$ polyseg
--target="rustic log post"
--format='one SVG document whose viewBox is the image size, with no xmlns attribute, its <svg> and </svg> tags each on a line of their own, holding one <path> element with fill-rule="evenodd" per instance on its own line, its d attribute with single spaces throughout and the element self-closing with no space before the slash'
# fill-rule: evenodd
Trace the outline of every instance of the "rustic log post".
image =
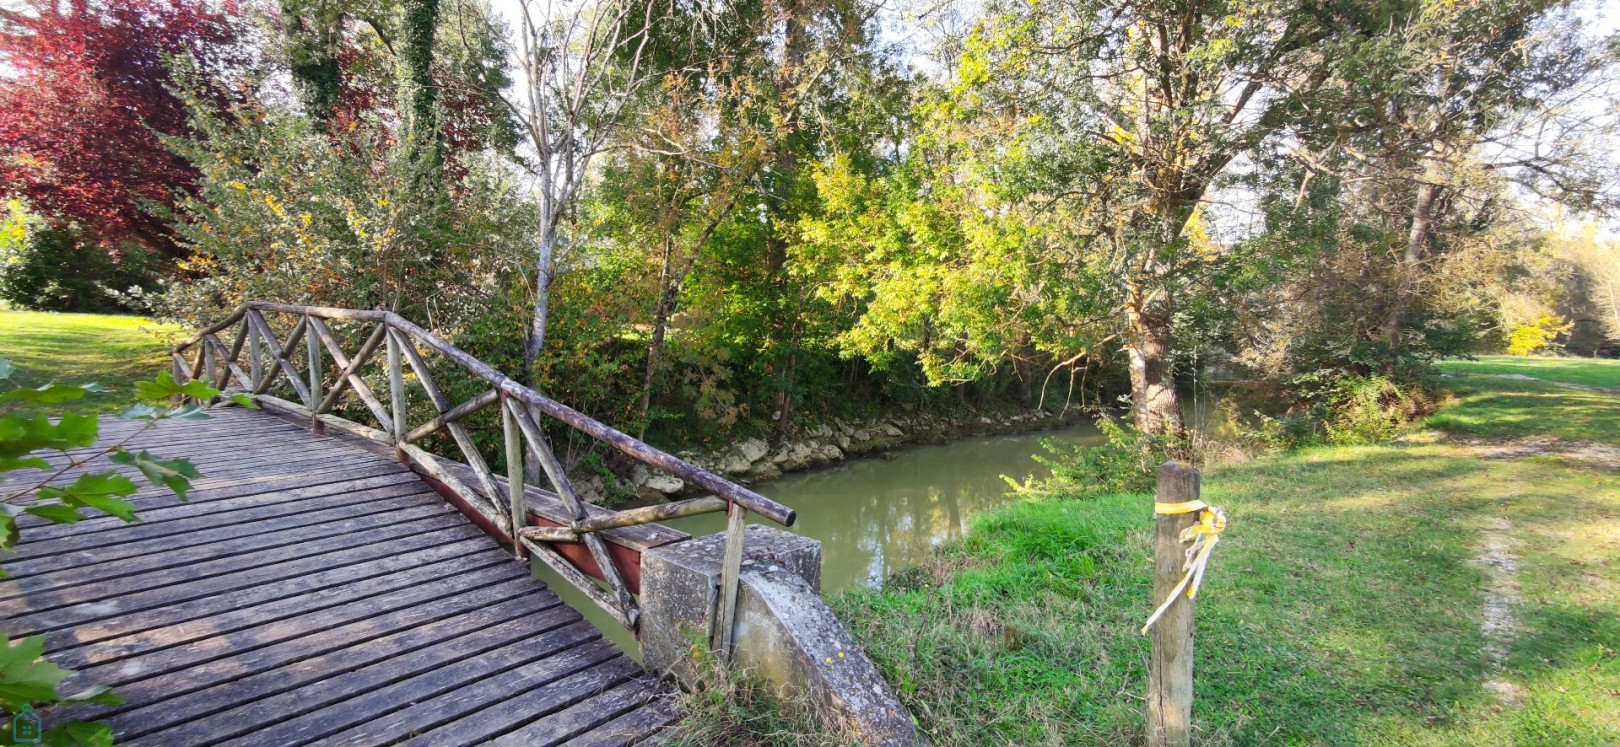
<svg viewBox="0 0 1620 747">
<path fill-rule="evenodd" d="M 1184 596 L 1173 602 L 1151 629 L 1151 655 L 1147 698 L 1148 740 L 1153 747 L 1186 747 L 1191 742 L 1191 712 L 1193 693 L 1193 670 L 1195 601 Z M 1153 603 L 1155 608 L 1174 592 L 1184 573 L 1186 544 L 1181 541 L 1181 533 L 1198 521 L 1198 512 L 1163 513 L 1155 510 Z M 1159 467 L 1156 503 L 1166 505 L 1181 504 L 1198 500 L 1200 493 L 1200 474 L 1196 469 L 1176 461 L 1169 461 Z"/>
<path fill-rule="evenodd" d="M 509 503 L 512 520 L 514 557 L 523 559 L 527 553 L 525 546 L 518 535 L 527 524 L 522 436 L 516 419 L 511 410 L 512 404 L 503 393 L 500 404 L 502 416 Z"/>
<path fill-rule="evenodd" d="M 306 334 L 308 365 L 308 387 L 311 399 L 309 406 L 311 413 L 311 430 L 317 434 L 324 433 L 324 426 L 318 416 L 317 411 L 322 398 L 322 382 L 320 356 L 320 343 L 315 334 Z"/>
<path fill-rule="evenodd" d="M 398 455 L 402 456 L 403 452 L 396 447 L 403 442 L 403 435 L 405 427 L 403 379 L 399 343 L 395 336 L 385 333 L 387 348 L 387 362 L 389 378 L 393 431 L 392 435 Z"/>
<path fill-rule="evenodd" d="M 747 509 L 733 501 L 729 508 L 725 550 L 721 572 L 721 595 L 715 617 L 715 627 L 711 641 L 712 648 L 723 661 L 730 661 L 733 641 L 740 576 L 740 566 L 745 542 Z"/>
<path fill-rule="evenodd" d="M 182 384 L 186 383 L 186 373 L 185 368 L 182 364 L 183 360 L 176 354 L 171 356 L 171 377 L 178 384 Z M 172 397 L 175 406 L 183 406 L 185 403 L 185 396 L 177 394 Z"/>
<path fill-rule="evenodd" d="M 247 393 L 255 392 L 263 374 L 258 328 L 245 315 L 243 320 L 244 332 L 247 336 L 249 363 L 249 381 L 246 386 Z"/>
<path fill-rule="evenodd" d="M 211 387 L 217 388 L 216 369 L 214 351 L 204 341 L 201 345 L 203 358 L 202 375 L 203 380 Z"/>
</svg>

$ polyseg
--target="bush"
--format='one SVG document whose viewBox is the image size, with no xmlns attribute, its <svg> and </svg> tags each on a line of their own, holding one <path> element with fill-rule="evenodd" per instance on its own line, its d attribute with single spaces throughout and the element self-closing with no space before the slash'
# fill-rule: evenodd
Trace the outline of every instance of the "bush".
<svg viewBox="0 0 1620 747">
<path fill-rule="evenodd" d="M 1086 497 L 1109 494 L 1150 492 L 1153 488 L 1158 465 L 1184 450 L 1183 445 L 1161 437 L 1152 437 L 1128 424 L 1121 424 L 1104 414 L 1095 423 L 1107 440 L 1096 446 L 1065 444 L 1046 438 L 1040 443 L 1049 456 L 1035 455 L 1034 459 L 1052 470 L 1052 474 L 1043 480 L 1032 479 L 1021 484 L 1006 477 L 1017 493 L 1028 495 L 1065 495 Z"/>
<path fill-rule="evenodd" d="M 1380 376 L 1346 378 L 1337 382 L 1330 407 L 1332 415 L 1324 426 L 1329 443 L 1345 445 L 1364 445 L 1382 443 L 1396 436 L 1413 419 L 1427 410 L 1427 400 L 1414 389 L 1405 389 L 1389 378 Z"/>
<path fill-rule="evenodd" d="M 127 311 L 118 295 L 133 288 L 146 289 L 156 286 L 156 258 L 150 251 L 136 245 L 127 245 L 114 252 L 83 241 L 79 231 L 72 227 L 52 227 L 37 219 L 18 217 L 0 236 L 0 299 L 15 307 L 43 311 L 82 312 L 104 312 Z"/>
<path fill-rule="evenodd" d="M 1555 341 L 1561 335 L 1569 333 L 1573 328 L 1573 323 L 1553 314 L 1541 314 L 1532 321 L 1515 325 L 1508 334 L 1507 349 L 1508 354 L 1518 356 L 1527 356 L 1543 350 L 1555 347 Z"/>
</svg>

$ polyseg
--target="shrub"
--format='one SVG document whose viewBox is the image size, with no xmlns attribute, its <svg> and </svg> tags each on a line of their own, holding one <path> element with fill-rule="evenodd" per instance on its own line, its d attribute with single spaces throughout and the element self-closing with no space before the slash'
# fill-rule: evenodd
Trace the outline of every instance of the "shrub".
<svg viewBox="0 0 1620 747">
<path fill-rule="evenodd" d="M 52 227 L 35 218 L 19 217 L 0 236 L 0 299 L 15 307 L 44 311 L 85 312 L 126 311 L 118 294 L 156 286 L 155 255 L 138 245 L 125 245 L 115 252 L 83 241 L 80 233 L 75 227 Z"/>
<path fill-rule="evenodd" d="M 1555 341 L 1561 335 L 1569 333 L 1573 328 L 1573 323 L 1568 321 L 1557 315 L 1543 313 L 1532 321 L 1514 326 L 1508 334 L 1507 351 L 1510 355 L 1527 356 L 1543 350 L 1555 347 Z"/>
<path fill-rule="evenodd" d="M 1168 458 L 1182 455 L 1186 445 L 1160 437 L 1149 436 L 1131 425 L 1119 423 L 1104 414 L 1095 423 L 1106 438 L 1104 443 L 1093 446 L 1065 444 L 1046 437 L 1041 443 L 1048 456 L 1036 455 L 1034 459 L 1052 470 L 1051 476 L 1043 480 L 1031 479 L 1022 484 L 1005 477 L 1017 493 L 1028 495 L 1058 495 L 1091 496 L 1120 493 L 1138 493 L 1152 491 L 1156 467 Z"/>
<path fill-rule="evenodd" d="M 1345 378 L 1336 383 L 1330 406 L 1331 416 L 1324 425 L 1327 439 L 1330 443 L 1349 445 L 1382 443 L 1394 437 L 1414 418 L 1427 410 L 1427 400 L 1421 396 L 1416 389 L 1406 389 L 1387 377 L 1379 376 Z"/>
</svg>

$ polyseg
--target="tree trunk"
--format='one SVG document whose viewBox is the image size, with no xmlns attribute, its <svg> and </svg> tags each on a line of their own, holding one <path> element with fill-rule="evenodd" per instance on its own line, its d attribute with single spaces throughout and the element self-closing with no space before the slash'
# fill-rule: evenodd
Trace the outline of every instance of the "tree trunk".
<svg viewBox="0 0 1620 747">
<path fill-rule="evenodd" d="M 783 226 L 786 220 L 795 176 L 800 138 L 796 136 L 798 126 L 797 107 L 797 92 L 790 96 L 784 96 L 783 103 L 789 109 L 783 113 L 783 121 L 788 123 L 788 131 L 776 142 L 771 185 L 771 222 L 767 245 L 767 264 L 770 277 L 777 278 L 786 264 L 788 242 Z M 784 29 L 784 63 L 778 75 L 778 94 L 784 94 L 783 89 L 795 86 L 801 73 L 806 54 L 803 39 L 804 21 L 800 16 L 803 11 L 797 1 L 786 3 Z"/>
<path fill-rule="evenodd" d="M 527 385 L 534 386 L 538 381 L 537 362 L 543 346 L 548 317 L 550 289 L 554 278 L 555 227 L 542 228 L 541 240 L 536 260 L 536 292 L 532 321 L 525 347 L 525 372 Z"/>
<path fill-rule="evenodd" d="M 524 369 L 522 373 L 521 383 L 539 390 L 538 360 L 543 349 L 548 318 L 550 290 L 554 277 L 555 222 L 545 220 L 542 224 L 540 245 L 536 259 L 536 293 L 532 320 L 524 350 Z M 541 466 L 537 460 L 526 460 L 526 479 L 530 484 L 541 485 Z M 537 407 L 530 406 L 530 413 L 536 421 L 543 424 L 544 420 Z"/>
<path fill-rule="evenodd" d="M 1395 294 L 1384 320 L 1383 332 L 1387 345 L 1385 373 L 1393 373 L 1398 363 L 1402 339 L 1402 324 L 1416 294 L 1433 219 L 1433 207 L 1441 188 L 1431 179 L 1427 179 L 1419 186 L 1413 209 L 1412 220 L 1404 254 L 1397 270 Z"/>
<path fill-rule="evenodd" d="M 1180 438 L 1184 431 L 1179 397 L 1175 389 L 1169 363 L 1172 329 L 1167 300 L 1156 304 L 1139 293 L 1132 292 L 1133 299 L 1127 306 L 1127 346 L 1132 394 L 1133 419 L 1137 428 L 1150 435 Z M 1163 296 L 1165 291 L 1158 291 L 1156 295 Z"/>
<path fill-rule="evenodd" d="M 673 249 L 672 240 L 667 236 L 664 241 L 661 274 L 661 285 L 655 309 L 654 321 L 644 376 L 640 406 L 641 425 L 638 438 L 645 435 L 656 373 L 659 367 L 664 349 L 667 324 L 672 308 L 678 285 L 672 278 Z"/>
</svg>

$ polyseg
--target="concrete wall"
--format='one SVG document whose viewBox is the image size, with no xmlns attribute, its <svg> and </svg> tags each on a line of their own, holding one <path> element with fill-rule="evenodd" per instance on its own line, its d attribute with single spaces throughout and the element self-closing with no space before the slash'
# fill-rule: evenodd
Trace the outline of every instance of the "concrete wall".
<svg viewBox="0 0 1620 747">
<path fill-rule="evenodd" d="M 734 640 L 734 666 L 776 688 L 779 695 L 790 699 L 809 698 L 827 714 L 860 735 L 863 743 L 883 745 L 920 744 L 911 717 L 864 653 L 820 598 L 820 542 L 761 525 L 749 525 L 745 539 Z M 715 534 L 649 550 L 642 557 L 643 587 L 640 629 L 643 654 L 648 671 L 671 674 L 688 685 L 698 677 L 696 655 L 707 648 L 694 643 L 707 641 L 718 600 L 725 535 Z"/>
</svg>

